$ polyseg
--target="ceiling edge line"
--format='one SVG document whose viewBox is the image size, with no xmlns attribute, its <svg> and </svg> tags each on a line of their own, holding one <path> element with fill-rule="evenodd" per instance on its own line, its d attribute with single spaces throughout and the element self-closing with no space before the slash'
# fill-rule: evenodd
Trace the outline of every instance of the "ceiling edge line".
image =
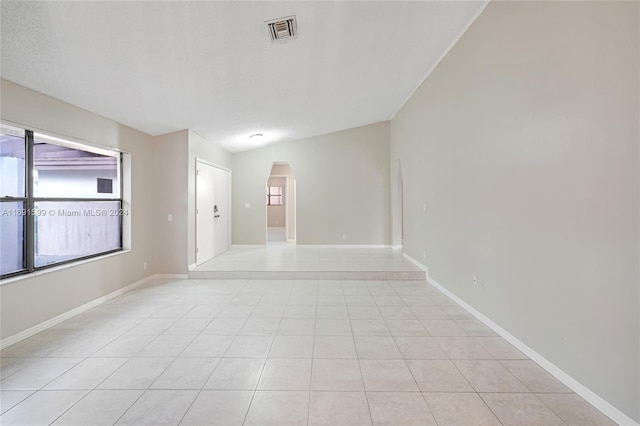
<svg viewBox="0 0 640 426">
<path fill-rule="evenodd" d="M 445 50 L 435 63 L 429 68 L 425 76 L 421 79 L 417 85 L 405 100 L 400 105 L 387 121 L 392 121 L 397 114 L 414 95 L 431 74 L 459 41 L 460 40 L 489 4 L 491 0 L 486 0 L 483 5 L 474 15 L 459 34 Z"/>
</svg>

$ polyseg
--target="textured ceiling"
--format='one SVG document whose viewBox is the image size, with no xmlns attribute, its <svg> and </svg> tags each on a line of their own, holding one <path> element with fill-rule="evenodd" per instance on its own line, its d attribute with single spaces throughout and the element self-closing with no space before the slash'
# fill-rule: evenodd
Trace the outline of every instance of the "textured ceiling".
<svg viewBox="0 0 640 426">
<path fill-rule="evenodd" d="M 266 135 L 260 144 L 308 137 L 386 120 L 392 116 L 483 8 L 486 2 L 438 1 L 398 2 L 248 2 L 238 1 L 216 2 L 21 2 L 1 1 L 1 74 L 3 78 L 94 112 L 153 135 L 188 128 L 230 151 L 241 151 L 257 146 L 247 136 L 258 132 Z M 293 14 L 297 15 L 299 38 L 277 44 L 268 39 L 264 21 Z"/>
</svg>

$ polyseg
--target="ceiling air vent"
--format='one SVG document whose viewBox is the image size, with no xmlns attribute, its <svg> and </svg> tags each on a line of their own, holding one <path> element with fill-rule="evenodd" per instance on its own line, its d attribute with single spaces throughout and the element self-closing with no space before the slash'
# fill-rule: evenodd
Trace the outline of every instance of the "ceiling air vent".
<svg viewBox="0 0 640 426">
<path fill-rule="evenodd" d="M 295 15 L 291 16 L 277 19 L 266 22 L 271 41 L 285 40 L 295 38 L 297 35 L 297 28 L 296 19 Z"/>
</svg>

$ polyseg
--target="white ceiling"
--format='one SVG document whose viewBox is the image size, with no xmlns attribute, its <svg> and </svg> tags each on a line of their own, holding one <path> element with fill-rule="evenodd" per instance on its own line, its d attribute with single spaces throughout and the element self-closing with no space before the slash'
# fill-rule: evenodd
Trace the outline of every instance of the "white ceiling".
<svg viewBox="0 0 640 426">
<path fill-rule="evenodd" d="M 487 3 L 483 1 L 353 2 L 251 2 L 237 1 L 215 2 L 21 2 L 1 1 L 1 74 L 3 78 L 94 112 L 153 135 L 188 128 L 234 153 L 257 146 L 247 137 L 253 133 L 264 133 L 263 143 L 304 138 L 390 119 Z M 269 41 L 264 21 L 293 14 L 297 16 L 299 37 L 279 44 Z"/>
</svg>

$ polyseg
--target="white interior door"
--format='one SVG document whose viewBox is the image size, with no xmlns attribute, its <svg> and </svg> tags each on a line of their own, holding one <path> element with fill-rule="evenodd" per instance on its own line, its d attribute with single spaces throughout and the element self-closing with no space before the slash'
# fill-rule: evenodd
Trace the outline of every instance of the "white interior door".
<svg viewBox="0 0 640 426">
<path fill-rule="evenodd" d="M 215 202 L 216 178 L 215 172 L 216 168 L 203 162 L 197 161 L 196 174 L 196 263 L 200 264 L 214 257 L 215 253 L 214 249 L 215 245 L 215 214 L 214 210 Z"/>
<path fill-rule="evenodd" d="M 215 178 L 215 194 L 214 217 L 214 257 L 228 250 L 230 245 L 231 217 L 231 187 L 231 180 L 230 171 L 218 168 L 214 168 Z"/>
</svg>

